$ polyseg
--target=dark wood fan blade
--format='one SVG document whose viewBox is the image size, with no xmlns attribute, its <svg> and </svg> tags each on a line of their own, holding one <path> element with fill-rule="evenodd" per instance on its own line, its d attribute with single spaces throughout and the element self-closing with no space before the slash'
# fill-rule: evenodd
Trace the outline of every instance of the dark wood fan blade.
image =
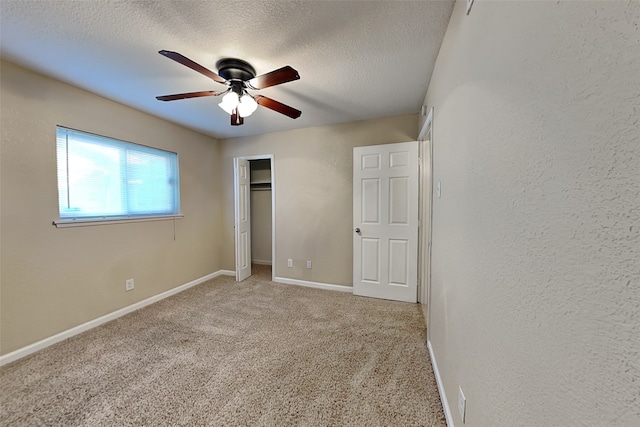
<svg viewBox="0 0 640 427">
<path fill-rule="evenodd" d="M 256 77 L 246 82 L 249 86 L 255 89 L 261 89 L 300 79 L 298 72 L 290 66 L 286 66 L 279 69 Z"/>
<path fill-rule="evenodd" d="M 224 92 L 206 91 L 198 91 L 200 92 L 195 92 L 176 94 L 171 95 L 157 96 L 156 99 L 162 101 L 169 101 L 200 97 L 217 96 Z"/>
<path fill-rule="evenodd" d="M 244 119 L 238 113 L 237 109 L 235 109 L 232 111 L 231 120 L 231 125 L 234 126 L 238 126 L 243 124 L 244 123 Z"/>
<path fill-rule="evenodd" d="M 301 116 L 302 112 L 294 108 L 289 106 L 267 97 L 260 95 L 256 95 L 254 98 L 258 104 L 265 107 L 290 117 L 290 118 L 295 119 Z"/>
<path fill-rule="evenodd" d="M 210 70 L 202 66 L 180 54 L 179 53 L 165 50 L 162 50 L 158 52 L 164 56 L 169 58 L 198 72 L 208 77 L 217 82 L 225 84 L 226 80 L 221 77 L 217 74 Z"/>
</svg>

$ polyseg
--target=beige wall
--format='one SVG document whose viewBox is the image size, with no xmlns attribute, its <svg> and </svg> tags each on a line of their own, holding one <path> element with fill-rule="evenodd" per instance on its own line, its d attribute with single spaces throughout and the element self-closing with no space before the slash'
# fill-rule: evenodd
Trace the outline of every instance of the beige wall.
<svg viewBox="0 0 640 427">
<path fill-rule="evenodd" d="M 467 426 L 640 426 L 640 74 L 640 2 L 475 2 L 470 16 L 465 15 L 464 1 L 457 3 L 439 55 L 425 103 L 434 107 L 434 180 L 442 182 L 442 197 L 434 203 L 431 340 L 456 426 L 463 425 L 456 412 L 459 384 L 467 397 Z"/>
<path fill-rule="evenodd" d="M 251 210 L 251 247 L 252 261 L 271 264 L 272 258 L 272 195 L 270 190 L 251 190 L 250 196 Z"/>
<path fill-rule="evenodd" d="M 224 197 L 222 266 L 226 269 L 234 269 L 233 198 L 233 157 L 270 154 L 275 155 L 276 235 L 276 259 L 275 270 L 278 277 L 341 285 L 352 286 L 352 147 L 416 140 L 417 115 L 406 115 L 380 119 L 272 133 L 251 137 L 222 140 L 222 181 Z M 310 271 L 305 268 L 306 260 L 311 260 L 314 266 Z M 294 268 L 287 268 L 287 258 L 294 259 Z"/>
<path fill-rule="evenodd" d="M 6 62 L 1 62 L 1 195 L 1 350 L 4 354 L 195 279 L 220 269 L 220 224 L 219 147 L 217 141 L 84 91 L 28 71 Z M 175 241 L 173 221 L 163 221 L 58 229 L 51 224 L 58 217 L 57 202 L 55 128 L 57 124 L 176 152 L 180 159 L 182 211 L 186 217 L 175 222 Z M 124 292 L 126 278 L 135 278 L 135 291 Z"/>
</svg>

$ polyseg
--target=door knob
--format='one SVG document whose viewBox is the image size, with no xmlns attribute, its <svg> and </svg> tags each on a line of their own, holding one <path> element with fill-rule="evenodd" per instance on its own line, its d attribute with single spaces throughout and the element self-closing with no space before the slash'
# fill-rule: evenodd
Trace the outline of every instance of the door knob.
<svg viewBox="0 0 640 427">
<path fill-rule="evenodd" d="M 355 231 L 356 233 L 360 234 L 361 231 L 360 228 L 356 228 Z"/>
</svg>

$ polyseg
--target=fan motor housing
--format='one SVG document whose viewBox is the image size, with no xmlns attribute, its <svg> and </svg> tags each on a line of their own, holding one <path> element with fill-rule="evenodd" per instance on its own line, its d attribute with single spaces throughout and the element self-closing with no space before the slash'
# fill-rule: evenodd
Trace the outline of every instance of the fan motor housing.
<svg viewBox="0 0 640 427">
<path fill-rule="evenodd" d="M 224 58 L 217 61 L 216 66 L 218 69 L 218 74 L 223 78 L 227 80 L 235 80 L 246 81 L 254 78 L 256 73 L 254 68 L 248 62 L 235 58 Z"/>
</svg>

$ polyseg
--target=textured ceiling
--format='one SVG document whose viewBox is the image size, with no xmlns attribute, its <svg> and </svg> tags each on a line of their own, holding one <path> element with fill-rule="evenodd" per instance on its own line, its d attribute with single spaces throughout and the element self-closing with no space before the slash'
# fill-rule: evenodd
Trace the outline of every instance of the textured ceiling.
<svg viewBox="0 0 640 427">
<path fill-rule="evenodd" d="M 0 4 L 0 51 L 2 58 L 133 107 L 216 137 L 230 137 L 419 112 L 453 5 L 451 1 L 107 1 L 20 1 L 2 0 Z M 300 80 L 256 92 L 302 110 L 302 116 L 295 120 L 261 107 L 239 127 L 231 127 L 229 116 L 217 106 L 221 98 L 210 97 L 166 102 L 157 101 L 154 96 L 185 92 L 224 89 L 221 85 L 188 68 L 158 54 L 161 49 L 176 51 L 214 71 L 216 61 L 224 57 L 236 57 L 249 61 L 260 75 L 288 64 L 299 71 Z"/>
</svg>

